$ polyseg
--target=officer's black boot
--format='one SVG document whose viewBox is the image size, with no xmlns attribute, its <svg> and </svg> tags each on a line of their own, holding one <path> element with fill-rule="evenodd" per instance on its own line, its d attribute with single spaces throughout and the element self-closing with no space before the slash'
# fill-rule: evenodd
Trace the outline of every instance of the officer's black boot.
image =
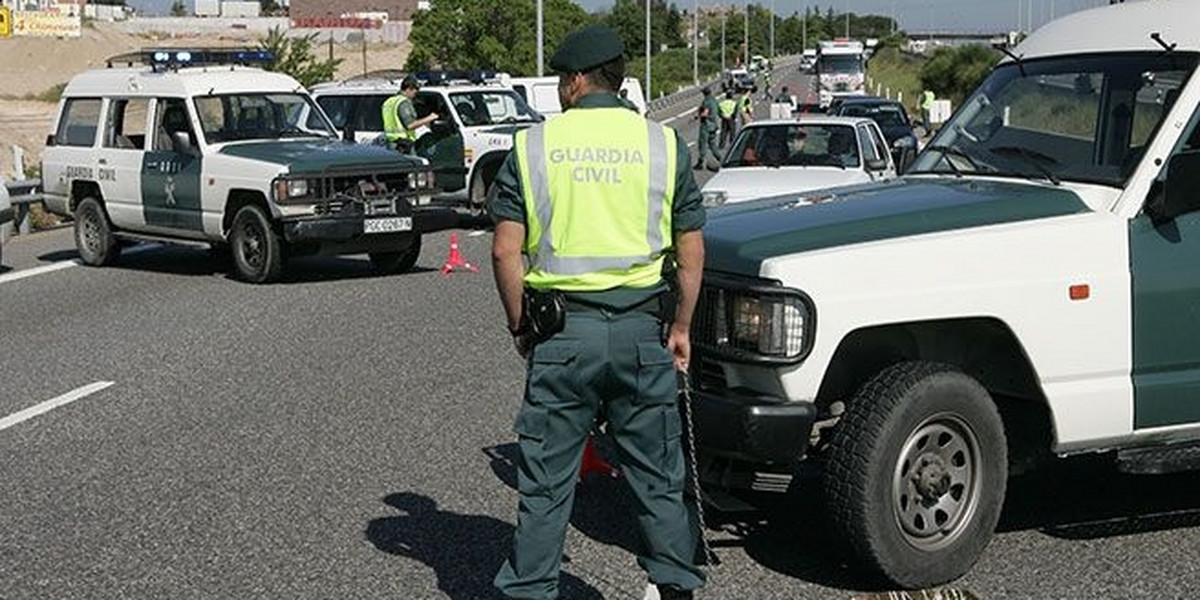
<svg viewBox="0 0 1200 600">
<path fill-rule="evenodd" d="M 692 590 L 681 590 L 672 586 L 664 585 L 656 585 L 661 600 L 691 600 L 694 598 L 694 594 Z"/>
</svg>

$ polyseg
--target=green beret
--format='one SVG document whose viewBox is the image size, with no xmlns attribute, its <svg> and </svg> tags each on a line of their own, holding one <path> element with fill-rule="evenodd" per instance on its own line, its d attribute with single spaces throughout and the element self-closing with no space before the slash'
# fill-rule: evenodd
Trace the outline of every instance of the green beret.
<svg viewBox="0 0 1200 600">
<path fill-rule="evenodd" d="M 559 73 L 572 73 L 589 71 L 622 55 L 625 47 L 619 36 L 610 28 L 600 25 L 592 25 L 568 34 L 559 45 L 549 62 L 550 69 Z"/>
</svg>

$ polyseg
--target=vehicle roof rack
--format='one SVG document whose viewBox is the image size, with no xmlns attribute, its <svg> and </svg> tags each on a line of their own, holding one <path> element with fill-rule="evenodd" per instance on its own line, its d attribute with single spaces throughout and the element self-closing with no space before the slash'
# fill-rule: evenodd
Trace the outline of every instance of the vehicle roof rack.
<svg viewBox="0 0 1200 600">
<path fill-rule="evenodd" d="M 263 65 L 273 62 L 275 57 L 269 50 L 252 48 L 220 47 L 178 47 L 174 48 L 144 48 L 140 50 L 114 56 L 107 59 L 106 63 L 109 68 L 123 63 L 128 66 L 141 65 L 150 65 L 156 72 L 190 66 L 237 65 L 247 66 L 252 65 Z"/>
<path fill-rule="evenodd" d="M 410 73 L 424 85 L 485 84 L 502 82 L 501 73 L 491 70 L 433 70 Z"/>
</svg>

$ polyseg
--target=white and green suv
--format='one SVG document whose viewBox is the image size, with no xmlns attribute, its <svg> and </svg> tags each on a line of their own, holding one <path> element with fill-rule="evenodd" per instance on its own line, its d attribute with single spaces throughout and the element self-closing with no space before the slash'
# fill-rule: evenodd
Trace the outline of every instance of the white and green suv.
<svg viewBox="0 0 1200 600">
<path fill-rule="evenodd" d="M 266 282 L 280 277 L 286 257 L 313 253 L 344 254 L 367 253 L 375 266 L 386 273 L 409 270 L 419 256 L 421 234 L 457 225 L 453 211 L 418 206 L 420 197 L 432 195 L 433 176 L 424 161 L 389 151 L 342 141 L 301 85 L 292 77 L 244 65 L 270 58 L 258 50 L 165 49 L 144 51 L 109 59 L 113 68 L 94 69 L 77 75 L 66 85 L 42 160 L 44 203 L 50 211 L 75 217 L 77 247 L 83 260 L 90 265 L 107 265 L 118 258 L 122 240 L 152 240 L 209 245 L 231 251 L 236 275 L 250 282 Z"/>
<path fill-rule="evenodd" d="M 482 208 L 504 157 L 511 150 L 514 132 L 544 120 L 516 91 L 501 83 L 502 78 L 479 72 L 421 72 L 413 73 L 423 84 L 413 101 L 419 118 L 435 112 L 440 118 L 421 130 L 412 152 L 429 161 L 437 173 L 437 183 L 443 198 L 474 209 Z M 399 92 L 403 72 L 379 71 L 344 81 L 319 84 L 311 88 L 314 98 L 345 137 L 365 142 L 379 140 L 383 136 L 382 104 L 389 97 Z"/>
<path fill-rule="evenodd" d="M 1009 474 L 1056 456 L 1103 452 L 1124 472 L 1155 473 L 1200 468 L 1200 100 L 1200 2 L 1168 0 L 1120 4 L 1071 14 L 1040 28 L 998 64 L 898 180 L 770 197 L 712 210 L 705 229 L 706 273 L 692 331 L 694 400 L 701 475 L 709 489 L 778 491 L 815 483 L 836 538 L 845 542 L 855 563 L 897 585 L 915 588 L 941 584 L 964 574 L 983 552 L 1000 515 Z"/>
</svg>

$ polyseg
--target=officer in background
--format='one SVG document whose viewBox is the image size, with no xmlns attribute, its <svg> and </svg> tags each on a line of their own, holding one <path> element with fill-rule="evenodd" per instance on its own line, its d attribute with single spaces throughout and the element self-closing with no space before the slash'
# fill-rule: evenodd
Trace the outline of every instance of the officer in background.
<svg viewBox="0 0 1200 600">
<path fill-rule="evenodd" d="M 719 139 L 719 147 L 725 147 L 732 142 L 735 126 L 735 116 L 738 106 L 738 102 L 734 98 L 732 91 L 726 91 L 722 99 L 718 104 L 718 113 L 720 118 L 721 128 Z"/>
<path fill-rule="evenodd" d="M 382 117 L 386 141 L 388 146 L 403 153 L 411 153 L 413 145 L 417 139 L 417 129 L 434 121 L 438 118 L 438 114 L 433 112 L 424 117 L 418 118 L 412 100 L 420 87 L 416 78 L 410 75 L 402 80 L 400 93 L 388 98 L 382 105 Z"/>
<path fill-rule="evenodd" d="M 701 228 L 706 220 L 701 197 L 689 168 L 687 143 L 673 130 L 623 108 L 616 93 L 624 77 L 623 42 L 610 28 L 593 25 L 567 35 L 548 63 L 558 74 L 563 116 L 516 133 L 513 150 L 499 172 L 490 211 L 494 221 L 493 261 L 496 283 L 517 352 L 527 360 L 526 391 L 514 428 L 519 438 L 519 516 L 511 554 L 493 581 L 506 598 L 557 598 L 562 552 L 585 441 L 596 418 L 603 415 L 616 442 L 618 463 L 638 503 L 637 518 L 646 543 L 637 560 L 664 599 L 687 599 L 706 579 L 695 561 L 697 534 L 683 496 L 685 476 L 677 371 L 686 371 L 691 352 L 689 329 L 700 286 L 704 254 Z M 664 262 L 676 262 L 674 292 L 664 277 Z"/>
<path fill-rule="evenodd" d="M 935 92 L 927 88 L 922 91 L 919 106 L 922 124 L 926 132 L 926 136 L 932 134 L 931 121 L 931 111 L 936 98 Z"/>
<path fill-rule="evenodd" d="M 702 91 L 703 99 L 696 115 L 700 122 L 698 137 L 698 155 L 693 169 L 701 169 L 705 167 L 706 154 L 711 154 L 717 162 L 719 167 L 722 158 L 717 148 L 717 136 L 719 107 L 709 88 L 705 87 Z"/>
</svg>

